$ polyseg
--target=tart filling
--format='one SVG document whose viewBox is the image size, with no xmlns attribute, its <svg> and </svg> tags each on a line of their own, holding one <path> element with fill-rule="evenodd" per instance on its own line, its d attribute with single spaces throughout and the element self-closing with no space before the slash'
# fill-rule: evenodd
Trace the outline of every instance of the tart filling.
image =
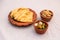
<svg viewBox="0 0 60 40">
<path fill-rule="evenodd" d="M 42 16 L 45 17 L 51 17 L 52 15 L 52 14 L 49 10 L 46 10 L 42 11 Z"/>
<path fill-rule="evenodd" d="M 46 24 L 40 21 L 41 22 L 35 23 L 35 26 L 39 29 L 45 29 L 46 25 Z"/>
<path fill-rule="evenodd" d="M 31 11 L 27 8 L 18 8 L 12 11 L 10 16 L 12 16 L 10 17 L 17 21 L 24 22 L 33 22 L 32 18 L 33 20 L 33 12 Z"/>
</svg>

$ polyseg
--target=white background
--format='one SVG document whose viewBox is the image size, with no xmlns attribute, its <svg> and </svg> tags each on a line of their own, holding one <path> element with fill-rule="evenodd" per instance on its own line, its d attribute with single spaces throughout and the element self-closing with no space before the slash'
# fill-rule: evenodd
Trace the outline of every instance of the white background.
<svg viewBox="0 0 60 40">
<path fill-rule="evenodd" d="M 0 0 L 0 40 L 60 40 L 60 0 Z M 52 11 L 53 11 L 54 15 L 51 21 L 47 23 L 49 24 L 49 26 L 47 32 L 45 34 L 41 35 L 36 33 L 34 29 L 33 25 L 32 25 L 28 27 L 24 27 L 26 28 L 22 27 L 18 28 L 19 27 L 15 27 L 9 23 L 8 19 L 8 15 L 10 11 L 16 8 L 20 8 L 18 7 L 25 7 L 33 9 L 37 14 L 38 16 L 39 21 L 40 20 L 40 16 L 39 15 L 40 11 L 45 10 L 43 9 L 48 9 Z"/>
</svg>

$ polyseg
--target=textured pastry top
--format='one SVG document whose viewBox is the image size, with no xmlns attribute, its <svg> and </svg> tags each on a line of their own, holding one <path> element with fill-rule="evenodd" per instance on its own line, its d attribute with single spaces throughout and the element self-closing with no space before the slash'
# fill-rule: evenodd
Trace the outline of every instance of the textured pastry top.
<svg viewBox="0 0 60 40">
<path fill-rule="evenodd" d="M 10 16 L 12 17 L 10 18 L 14 18 L 14 20 L 22 22 L 33 22 L 33 12 L 28 9 L 30 8 L 18 8 L 12 11 Z"/>
</svg>

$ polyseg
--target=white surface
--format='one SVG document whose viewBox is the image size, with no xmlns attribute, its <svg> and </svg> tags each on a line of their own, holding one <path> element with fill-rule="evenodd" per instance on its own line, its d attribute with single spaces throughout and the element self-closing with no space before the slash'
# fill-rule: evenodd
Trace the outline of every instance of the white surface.
<svg viewBox="0 0 60 40">
<path fill-rule="evenodd" d="M 0 34 L 1 32 L 0 37 L 1 35 L 0 40 L 60 40 L 60 17 L 59 19 L 60 15 L 60 0 L 0 0 Z M 36 11 L 37 15 L 38 15 L 38 19 L 40 19 L 39 16 L 39 12 L 44 9 L 49 9 L 53 11 L 54 13 L 54 15 L 52 19 L 49 23 L 49 27 L 47 31 L 44 35 L 40 35 L 36 33 L 32 25 L 29 27 L 24 28 L 20 27 L 20 28 L 12 26 L 9 22 L 8 19 L 8 15 L 10 11 L 16 8 L 20 8 L 18 7 L 25 7 L 30 8 Z"/>
</svg>

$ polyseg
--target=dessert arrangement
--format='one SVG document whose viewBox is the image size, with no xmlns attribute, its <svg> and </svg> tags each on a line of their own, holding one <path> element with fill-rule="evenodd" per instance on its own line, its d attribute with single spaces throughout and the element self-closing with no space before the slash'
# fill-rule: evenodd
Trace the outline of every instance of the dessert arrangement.
<svg viewBox="0 0 60 40">
<path fill-rule="evenodd" d="M 53 12 L 50 10 L 42 10 L 40 13 L 41 20 L 37 20 L 37 15 L 35 11 L 29 8 L 17 8 L 11 11 L 10 12 L 8 16 L 8 19 L 11 24 L 16 26 L 21 27 L 23 26 L 26 27 L 32 24 L 33 24 L 35 31 L 39 34 L 43 34 L 47 31 L 48 27 L 48 23 L 46 22 L 48 22 L 52 19 L 53 15 Z"/>
</svg>

